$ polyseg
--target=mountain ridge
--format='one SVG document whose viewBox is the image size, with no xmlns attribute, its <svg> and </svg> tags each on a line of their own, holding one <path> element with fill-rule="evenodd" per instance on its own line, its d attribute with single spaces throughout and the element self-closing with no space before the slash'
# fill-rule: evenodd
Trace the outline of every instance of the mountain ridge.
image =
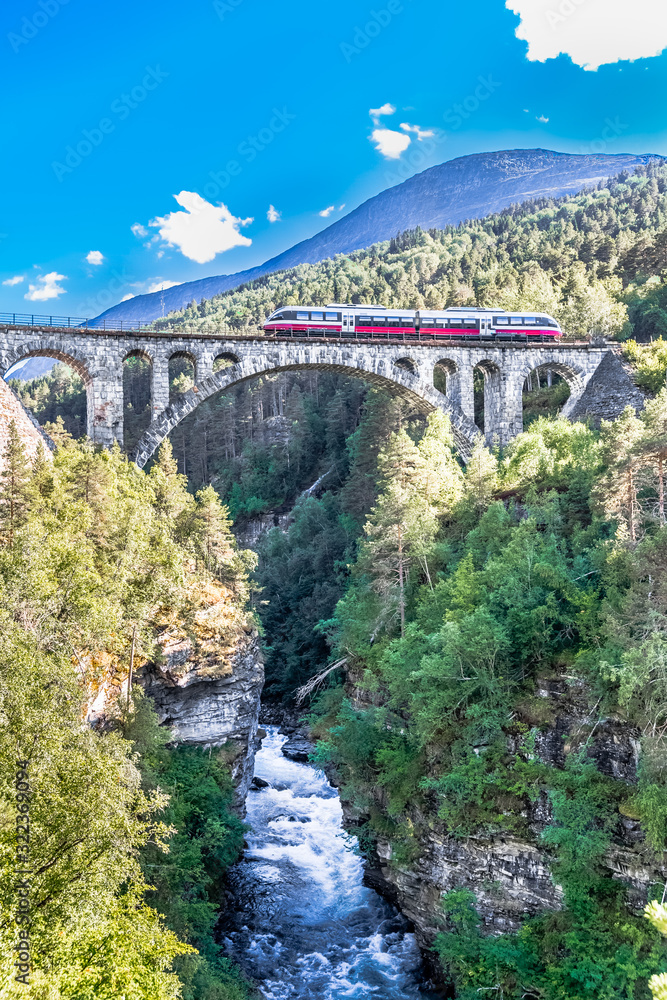
<svg viewBox="0 0 667 1000">
<path fill-rule="evenodd" d="M 625 170 L 632 172 L 653 159 L 664 160 L 657 154 L 572 154 L 540 149 L 529 149 L 470 154 L 436 165 L 368 199 L 345 216 L 312 237 L 298 243 L 260 265 L 234 274 L 217 275 L 176 285 L 165 290 L 136 296 L 107 309 L 91 322 L 96 325 L 106 321 L 146 321 L 159 318 L 165 313 L 182 310 L 193 301 L 199 302 L 265 275 L 302 264 L 316 263 L 340 253 L 349 253 L 391 238 L 399 231 L 416 228 L 442 228 L 503 210 L 514 204 L 543 197 L 554 198 L 578 192 Z"/>
</svg>

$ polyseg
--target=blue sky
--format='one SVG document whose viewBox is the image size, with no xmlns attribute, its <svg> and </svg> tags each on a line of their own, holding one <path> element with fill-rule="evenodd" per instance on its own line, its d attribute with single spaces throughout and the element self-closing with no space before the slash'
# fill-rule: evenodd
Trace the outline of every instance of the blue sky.
<svg viewBox="0 0 667 1000">
<path fill-rule="evenodd" d="M 476 151 L 537 146 L 572 152 L 667 152 L 667 12 L 656 0 L 478 0 L 367 0 L 281 0 L 120 0 L 99 4 L 86 0 L 5 0 L 0 13 L 0 84 L 4 143 L 0 166 L 3 196 L 0 218 L 0 310 L 90 317 L 126 297 L 158 286 L 251 267 L 316 232 L 375 193 L 435 163 Z"/>
</svg>

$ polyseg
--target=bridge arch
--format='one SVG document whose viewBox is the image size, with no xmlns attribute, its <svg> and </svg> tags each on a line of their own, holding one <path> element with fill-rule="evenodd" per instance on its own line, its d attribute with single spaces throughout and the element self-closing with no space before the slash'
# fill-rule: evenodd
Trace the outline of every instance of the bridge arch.
<svg viewBox="0 0 667 1000">
<path fill-rule="evenodd" d="M 71 345 L 55 341 L 51 343 L 45 344 L 43 339 L 42 340 L 28 341 L 2 353 L 0 357 L 1 374 L 4 379 L 8 371 L 20 361 L 33 357 L 51 357 L 68 365 L 81 377 L 85 385 L 89 386 L 96 372 L 91 370 L 89 357 Z"/>
<path fill-rule="evenodd" d="M 230 352 L 223 352 L 215 355 L 213 359 L 213 371 L 214 373 L 222 368 L 224 368 L 231 364 L 237 364 L 240 362 L 240 358 L 237 354 Z"/>
<path fill-rule="evenodd" d="M 395 360 L 394 362 L 394 366 L 408 372 L 413 375 L 418 375 L 419 367 L 416 361 L 409 357 L 403 357 Z"/>
<path fill-rule="evenodd" d="M 330 360 L 317 362 L 305 360 L 297 362 L 277 363 L 272 359 L 254 357 L 220 370 L 204 379 L 169 405 L 154 420 L 133 451 L 132 457 L 140 468 L 144 466 L 174 428 L 206 399 L 241 382 L 248 381 L 264 374 L 298 370 L 319 370 L 361 379 L 399 396 L 424 413 L 439 409 L 450 416 L 454 438 L 458 449 L 464 460 L 470 454 L 473 443 L 479 432 L 473 422 L 431 385 L 421 380 L 418 376 L 377 358 L 357 359 L 346 357 L 346 351 L 329 351 Z"/>
</svg>

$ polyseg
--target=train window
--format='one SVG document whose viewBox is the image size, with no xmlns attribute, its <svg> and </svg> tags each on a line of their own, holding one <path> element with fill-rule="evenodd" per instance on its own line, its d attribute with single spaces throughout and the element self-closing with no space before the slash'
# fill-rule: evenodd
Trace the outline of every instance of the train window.
<svg viewBox="0 0 667 1000">
<path fill-rule="evenodd" d="M 510 322 L 512 326 L 519 326 L 523 325 L 523 319 L 520 317 L 514 317 L 514 316 L 510 318 Z"/>
<path fill-rule="evenodd" d="M 464 321 L 464 325 L 468 327 L 475 327 L 478 325 L 478 321 L 474 319 L 465 319 Z"/>
<path fill-rule="evenodd" d="M 422 318 L 421 321 L 421 325 L 424 327 L 431 327 L 435 325 L 435 319 L 431 318 Z"/>
<path fill-rule="evenodd" d="M 339 314 L 335 312 L 327 312 L 326 311 L 325 316 L 326 321 L 337 321 L 339 318 Z"/>
<path fill-rule="evenodd" d="M 297 312 L 296 315 L 296 319 L 302 321 L 307 321 L 311 318 L 310 317 L 308 312 Z"/>
<path fill-rule="evenodd" d="M 385 325 L 385 317 L 383 316 L 374 316 L 373 319 L 373 325 L 376 326 Z"/>
<path fill-rule="evenodd" d="M 311 319 L 315 321 L 321 321 L 325 318 L 323 312 L 318 311 L 314 311 L 312 312 L 311 313 Z"/>
<path fill-rule="evenodd" d="M 452 325 L 460 325 L 463 321 L 460 319 L 456 318 L 452 318 L 450 322 L 451 322 Z"/>
<path fill-rule="evenodd" d="M 371 326 L 372 322 L 371 317 L 366 315 L 362 315 L 357 318 L 358 324 L 362 326 Z"/>
<path fill-rule="evenodd" d="M 411 317 L 402 317 L 401 320 L 401 325 L 405 327 L 412 326 L 414 325 L 414 319 Z"/>
<path fill-rule="evenodd" d="M 524 324 L 527 325 L 534 325 L 538 322 L 535 316 L 527 316 L 525 317 L 524 318 Z"/>
<path fill-rule="evenodd" d="M 494 324 L 499 326 L 502 325 L 508 325 L 509 321 L 507 318 L 503 317 L 494 317 Z"/>
<path fill-rule="evenodd" d="M 394 326 L 398 326 L 400 322 L 399 318 L 395 316 L 389 316 L 388 318 L 387 316 L 387 321 L 388 325 Z"/>
</svg>

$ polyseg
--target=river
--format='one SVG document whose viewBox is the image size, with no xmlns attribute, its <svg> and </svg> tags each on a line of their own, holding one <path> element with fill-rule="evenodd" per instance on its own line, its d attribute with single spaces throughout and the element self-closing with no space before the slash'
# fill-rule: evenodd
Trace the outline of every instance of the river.
<svg viewBox="0 0 667 1000">
<path fill-rule="evenodd" d="M 251 827 L 243 859 L 230 870 L 230 886 L 236 900 L 236 910 L 224 928 L 223 948 L 259 986 L 266 1000 L 336 1000 L 347 997 L 381 1000 L 423 1000 L 435 997 L 421 986 L 423 975 L 420 953 L 404 918 L 374 891 L 363 884 L 363 863 L 357 851 L 357 840 L 344 831 L 339 795 L 319 769 L 289 760 L 280 752 L 286 738 L 271 726 L 256 759 L 255 774 L 270 784 L 249 794 L 247 820 Z"/>
</svg>

